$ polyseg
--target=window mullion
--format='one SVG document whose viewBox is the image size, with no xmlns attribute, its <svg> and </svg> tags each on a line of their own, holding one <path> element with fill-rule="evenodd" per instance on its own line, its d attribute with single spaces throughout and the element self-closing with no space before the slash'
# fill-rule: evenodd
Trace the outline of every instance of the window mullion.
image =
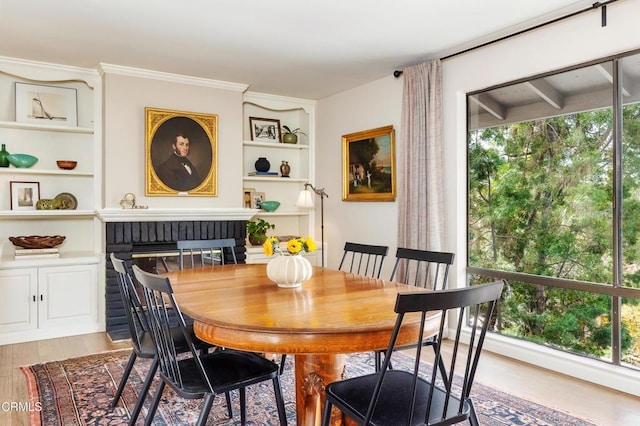
<svg viewBox="0 0 640 426">
<path fill-rule="evenodd" d="M 622 287 L 624 283 L 623 266 L 622 235 L 623 171 L 622 122 L 622 87 L 619 70 L 619 59 L 614 59 L 612 63 L 613 77 L 613 146 L 614 165 L 613 234 L 613 283 L 614 289 Z M 614 295 L 611 299 L 612 305 L 611 319 L 612 329 L 612 363 L 619 366 L 621 362 L 621 297 Z"/>
</svg>

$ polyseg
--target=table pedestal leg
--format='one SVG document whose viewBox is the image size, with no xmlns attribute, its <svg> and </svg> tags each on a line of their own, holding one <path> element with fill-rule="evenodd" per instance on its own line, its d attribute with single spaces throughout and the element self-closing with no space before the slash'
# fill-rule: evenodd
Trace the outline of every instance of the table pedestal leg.
<svg viewBox="0 0 640 426">
<path fill-rule="evenodd" d="M 325 385 L 342 379 L 346 361 L 346 355 L 326 354 L 321 355 L 308 354 L 295 356 L 296 408 L 297 426 L 320 426 L 325 397 L 324 391 Z M 331 422 L 332 426 L 342 425 L 342 414 L 337 410 L 333 410 Z"/>
</svg>

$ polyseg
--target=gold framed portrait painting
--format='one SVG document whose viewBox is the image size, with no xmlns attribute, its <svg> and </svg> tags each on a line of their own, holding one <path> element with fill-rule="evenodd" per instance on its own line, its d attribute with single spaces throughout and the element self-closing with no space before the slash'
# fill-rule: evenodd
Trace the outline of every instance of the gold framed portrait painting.
<svg viewBox="0 0 640 426">
<path fill-rule="evenodd" d="M 343 161 L 343 201 L 394 201 L 396 197 L 395 156 L 394 126 L 386 126 L 378 128 L 347 134 L 342 137 Z"/>
<path fill-rule="evenodd" d="M 152 108 L 146 107 L 145 112 L 146 141 L 145 194 L 149 196 L 217 196 L 217 115 Z"/>
</svg>

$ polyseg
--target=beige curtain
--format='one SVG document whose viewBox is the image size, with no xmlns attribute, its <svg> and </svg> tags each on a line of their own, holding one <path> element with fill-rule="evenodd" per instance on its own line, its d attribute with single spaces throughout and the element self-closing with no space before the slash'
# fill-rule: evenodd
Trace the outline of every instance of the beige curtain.
<svg viewBox="0 0 640 426">
<path fill-rule="evenodd" d="M 403 69 L 404 82 L 401 133 L 401 155 L 397 164 L 398 178 L 398 197 L 399 213 L 398 246 L 417 249 L 442 251 L 445 243 L 443 166 L 441 65 L 440 60 L 435 60 Z"/>
</svg>

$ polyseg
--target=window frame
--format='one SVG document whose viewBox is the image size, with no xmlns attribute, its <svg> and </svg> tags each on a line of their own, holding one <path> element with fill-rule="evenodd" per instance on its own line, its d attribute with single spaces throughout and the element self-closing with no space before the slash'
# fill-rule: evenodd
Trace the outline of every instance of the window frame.
<svg viewBox="0 0 640 426">
<path fill-rule="evenodd" d="M 470 217 L 469 196 L 466 197 L 466 257 L 465 262 L 467 277 L 474 275 L 491 279 L 500 279 L 518 281 L 525 283 L 611 296 L 612 304 L 611 308 L 612 336 L 611 348 L 612 356 L 610 361 L 614 366 L 636 367 L 621 363 L 621 329 L 622 319 L 621 314 L 622 298 L 640 299 L 640 288 L 623 287 L 622 228 L 622 176 L 623 172 L 622 151 L 622 112 L 623 108 L 622 87 L 619 76 L 620 72 L 619 62 L 624 58 L 640 54 L 640 49 L 602 58 L 512 81 L 467 93 L 466 98 L 466 133 L 467 137 L 466 150 L 466 173 L 467 193 L 469 193 L 469 154 L 470 140 L 468 136 L 471 130 L 469 113 L 471 98 L 486 92 L 543 78 L 604 63 L 611 61 L 613 74 L 612 89 L 613 166 L 614 174 L 613 182 L 612 221 L 612 230 L 613 281 L 611 285 L 515 272 L 479 267 L 469 265 L 470 257 L 470 240 L 468 236 L 470 228 Z M 506 338 L 513 337 L 500 334 Z"/>
</svg>

